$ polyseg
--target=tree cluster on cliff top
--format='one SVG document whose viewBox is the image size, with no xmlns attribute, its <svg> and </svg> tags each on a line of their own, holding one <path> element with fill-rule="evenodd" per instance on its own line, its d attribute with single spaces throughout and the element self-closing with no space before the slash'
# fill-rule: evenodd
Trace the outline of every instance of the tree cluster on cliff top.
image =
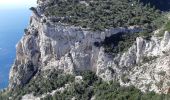
<svg viewBox="0 0 170 100">
<path fill-rule="evenodd" d="M 158 26 L 152 22 L 157 19 L 157 18 L 161 16 L 160 12 L 152 7 L 146 4 L 145 5 L 140 2 L 137 0 L 51 0 L 51 2 L 45 11 L 45 15 L 48 16 L 64 17 L 60 22 L 78 26 L 82 26 L 84 28 L 89 28 L 95 31 L 98 30 L 102 30 L 107 29 L 111 27 L 126 27 L 134 25 L 138 25 L 142 27 L 146 27 L 152 31 L 153 30 Z"/>
</svg>

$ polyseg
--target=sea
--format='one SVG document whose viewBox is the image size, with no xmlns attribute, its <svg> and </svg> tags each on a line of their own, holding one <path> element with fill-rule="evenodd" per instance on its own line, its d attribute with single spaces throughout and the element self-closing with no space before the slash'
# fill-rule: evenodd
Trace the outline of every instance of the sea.
<svg viewBox="0 0 170 100">
<path fill-rule="evenodd" d="M 0 9 L 0 89 L 3 89 L 7 87 L 9 82 L 9 72 L 12 65 L 15 59 L 16 55 L 16 45 L 22 37 L 24 33 L 24 29 L 27 28 L 29 21 L 31 13 L 31 11 L 27 8 L 17 8 L 15 9 Z"/>
</svg>

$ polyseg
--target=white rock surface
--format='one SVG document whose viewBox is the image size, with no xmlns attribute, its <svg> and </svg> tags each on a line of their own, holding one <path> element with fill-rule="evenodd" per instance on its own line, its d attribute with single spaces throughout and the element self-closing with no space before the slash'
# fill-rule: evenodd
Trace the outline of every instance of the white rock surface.
<svg viewBox="0 0 170 100">
<path fill-rule="evenodd" d="M 79 27 L 70 26 L 64 25 L 60 23 L 53 23 L 45 17 L 39 18 L 34 13 L 31 19 L 30 24 L 27 31 L 21 40 L 17 45 L 17 51 L 16 60 L 10 72 L 10 81 L 9 88 L 13 88 L 18 85 L 23 85 L 27 83 L 37 72 L 37 71 L 51 69 L 58 69 L 62 70 L 66 73 L 73 73 L 78 70 L 91 70 L 95 72 L 99 76 L 105 80 L 116 80 L 120 81 L 121 85 L 133 85 L 137 87 L 143 91 L 154 91 L 158 93 L 166 93 L 170 86 L 170 58 L 169 54 L 170 48 L 170 32 L 165 32 L 164 38 L 153 36 L 149 41 L 141 37 L 137 38 L 135 43 L 125 52 L 123 54 L 119 54 L 115 57 L 110 57 L 110 55 L 106 54 L 103 47 L 96 47 L 93 43 L 103 41 L 106 37 L 123 32 L 130 33 L 140 31 L 135 28 L 119 28 L 106 30 L 102 32 L 94 32 L 88 31 Z M 124 75 L 129 78 L 130 81 L 127 83 L 123 83 L 122 78 L 120 78 Z M 146 57 L 151 59 L 147 62 L 143 62 L 143 58 L 147 58 Z M 42 23 L 41 19 L 47 19 L 46 23 Z"/>
</svg>

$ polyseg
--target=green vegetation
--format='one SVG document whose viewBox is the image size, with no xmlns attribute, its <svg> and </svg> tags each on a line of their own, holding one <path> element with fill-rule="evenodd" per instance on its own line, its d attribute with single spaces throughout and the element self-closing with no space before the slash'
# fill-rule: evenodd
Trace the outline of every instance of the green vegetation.
<svg viewBox="0 0 170 100">
<path fill-rule="evenodd" d="M 165 30 L 170 32 L 170 21 L 169 21 L 165 24 L 164 29 Z"/>
<path fill-rule="evenodd" d="M 158 74 L 158 75 L 165 76 L 166 72 L 167 71 L 160 71 Z"/>
<path fill-rule="evenodd" d="M 110 54 L 112 55 L 116 55 L 118 53 L 123 53 L 123 52 L 128 50 L 132 45 L 136 39 L 137 36 L 138 38 L 139 34 L 135 33 L 118 33 L 116 34 L 115 34 L 109 37 L 106 37 L 105 40 L 99 43 L 100 42 L 95 42 L 94 45 L 98 47 L 103 46 L 105 48 L 105 52 Z"/>
<path fill-rule="evenodd" d="M 159 82 L 155 84 L 161 91 L 162 86 L 163 88 L 164 80 L 160 80 Z"/>
<path fill-rule="evenodd" d="M 144 93 L 132 86 L 126 87 L 121 87 L 119 83 L 111 81 L 109 82 L 105 82 L 103 81 L 99 78 L 95 78 L 95 82 L 94 80 L 89 86 L 88 82 L 85 81 L 80 83 L 73 83 L 72 82 L 71 87 L 67 88 L 64 92 L 58 92 L 53 96 L 48 95 L 48 97 L 41 99 L 44 100 L 69 100 L 74 97 L 77 100 L 90 100 L 95 94 L 95 100 L 131 100 L 169 100 L 170 96 L 170 95 L 161 94 L 157 94 L 153 92 Z M 84 72 L 87 73 L 83 75 L 87 76 L 92 78 L 87 78 L 90 79 L 94 79 L 91 77 L 98 77 L 93 75 L 95 75 L 96 74 L 91 74 L 91 72 L 87 71 L 89 72 Z"/>
<path fill-rule="evenodd" d="M 1 91 L 0 94 L 0 100 L 8 100 L 9 96 L 8 93 L 7 95 L 5 90 L 3 91 Z"/>
<path fill-rule="evenodd" d="M 157 36 L 162 37 L 164 35 L 165 31 L 169 31 L 170 33 L 170 20 L 168 19 L 169 13 L 163 15 L 161 15 L 163 16 L 159 18 L 155 23 L 156 23 L 161 26 L 158 27 L 161 27 L 158 33 L 157 32 Z"/>
<path fill-rule="evenodd" d="M 121 78 L 122 82 L 127 83 L 131 80 L 127 77 L 129 76 L 126 76 L 125 74 L 121 76 Z"/>
<path fill-rule="evenodd" d="M 14 90 L 10 92 L 6 91 L 0 92 L 0 100 L 10 100 L 7 98 L 11 97 L 14 100 L 20 100 L 22 95 L 29 93 L 33 93 L 37 96 L 46 93 L 64 86 L 64 84 L 68 83 L 71 85 L 62 92 L 57 92 L 52 96 L 53 95 L 48 95 L 40 100 L 69 100 L 74 97 L 77 100 L 89 100 L 94 96 L 95 96 L 95 100 L 114 100 L 112 99 L 119 100 L 169 100 L 170 96 L 169 94 L 165 95 L 166 94 L 157 94 L 153 92 L 150 92 L 144 93 L 132 86 L 127 87 L 123 87 L 117 82 L 112 81 L 108 82 L 104 82 L 101 78 L 97 77 L 94 73 L 90 71 L 78 72 L 77 75 L 81 75 L 83 77 L 83 81 L 77 82 L 74 81 L 74 76 L 70 75 L 64 75 L 57 71 L 53 71 L 46 76 L 41 76 L 44 75 L 49 72 L 46 72 L 43 74 L 34 79 L 24 87 L 17 88 Z M 163 82 L 161 82 L 157 84 L 161 87 L 162 83 Z"/>
<path fill-rule="evenodd" d="M 0 95 L 0 97 L 4 98 L 12 96 L 13 100 L 20 100 L 22 95 L 32 93 L 34 93 L 32 94 L 36 96 L 41 95 L 45 93 L 50 92 L 51 92 L 51 91 L 64 86 L 64 85 L 68 83 L 72 83 L 74 80 L 75 79 L 73 75 L 67 75 L 61 73 L 63 72 L 54 70 L 52 72 L 50 71 L 41 72 L 41 74 L 37 75 L 35 79 L 34 77 L 26 86 L 22 87 L 17 87 L 13 90 L 9 92 L 8 91 L 4 94 Z M 4 100 L 2 99 L 0 99 L 0 100 Z"/>
<path fill-rule="evenodd" d="M 115 55 L 119 53 L 122 53 L 126 51 L 133 45 L 135 40 L 136 40 L 137 37 L 142 36 L 144 39 L 149 40 L 150 40 L 150 39 L 153 34 L 153 32 L 149 33 L 146 28 L 146 30 L 143 31 L 139 33 L 120 33 L 114 34 L 109 37 L 106 37 L 104 41 L 100 42 L 96 42 L 93 44 L 97 47 L 101 47 L 102 45 L 105 49 L 105 52 L 111 54 L 111 55 Z M 154 20 L 155 25 L 157 23 L 159 28 L 160 26 L 161 28 L 161 29 L 159 33 L 156 35 L 161 37 L 163 36 L 165 31 L 169 31 L 170 33 L 170 20 L 167 19 L 167 15 L 163 15 L 163 16 L 159 18 L 155 21 Z M 155 56 L 151 57 L 145 57 L 144 56 L 143 61 L 146 62 L 156 59 L 158 57 L 154 57 Z"/>
<path fill-rule="evenodd" d="M 157 59 L 157 56 L 144 56 L 143 59 L 143 63 L 146 63 L 151 61 Z"/>
<path fill-rule="evenodd" d="M 74 76 L 70 75 L 61 74 L 60 72 L 55 71 L 51 73 L 45 78 L 44 79 L 44 75 L 38 75 L 38 77 L 37 78 L 30 81 L 29 84 L 28 84 L 24 87 L 24 91 L 21 91 L 25 93 L 31 93 L 29 92 L 33 91 L 33 94 L 36 95 L 40 95 L 44 93 L 50 92 L 55 89 L 61 87 L 62 87 L 66 84 L 70 82 L 73 82 L 74 80 Z"/>
<path fill-rule="evenodd" d="M 87 28 L 93 31 L 102 31 L 114 27 L 126 27 L 133 26 L 137 25 L 143 29 L 143 31 L 139 33 L 121 33 L 115 34 L 109 37 L 106 37 L 104 41 L 100 42 L 95 42 L 94 45 L 98 47 L 102 46 L 105 48 L 105 52 L 114 55 L 118 53 L 122 53 L 128 50 L 132 45 L 138 36 L 142 36 L 149 40 L 151 35 L 154 30 L 163 26 L 162 30 L 160 32 L 159 36 L 163 36 L 162 35 L 164 31 L 170 31 L 170 21 L 165 22 L 165 18 L 160 17 L 162 14 L 157 10 L 153 8 L 149 5 L 143 5 L 140 1 L 146 1 L 144 0 L 50 0 L 48 7 L 44 9 L 45 16 L 50 17 L 56 18 L 51 20 L 54 22 L 60 22 L 85 28 Z M 112 99 L 119 100 L 169 100 L 170 96 L 169 94 L 165 95 L 166 94 L 155 94 L 154 92 L 150 92 L 144 93 L 137 89 L 133 86 L 126 87 L 122 87 L 119 83 L 114 81 L 106 82 L 102 81 L 102 79 L 98 77 L 91 71 L 78 72 L 75 74 L 83 77 L 83 81 L 79 82 L 75 82 L 75 76 L 73 75 L 64 74 L 60 71 L 52 70 L 54 71 L 50 71 L 40 72 L 42 74 L 36 74 L 35 78 L 31 79 L 29 83 L 22 87 L 22 86 L 17 87 L 13 90 L 10 91 L 6 90 L 0 92 L 0 100 L 9 100 L 9 96 L 14 100 L 20 100 L 22 96 L 26 94 L 33 93 L 33 95 L 38 96 L 52 91 L 65 86 L 65 84 L 69 84 L 70 86 L 62 92 L 58 92 L 53 96 L 49 95 L 41 100 L 69 100 L 74 97 L 78 100 L 90 100 L 94 95 L 96 100 L 114 100 Z M 158 57 L 143 57 L 143 62 L 145 63 L 153 60 Z M 130 80 L 126 75 L 122 75 L 121 79 L 125 83 L 129 82 Z M 156 84 L 160 89 L 163 85 L 163 81 L 161 81 Z M 164 76 L 166 72 L 161 71 L 157 74 Z M 112 68 L 108 68 L 110 69 L 114 74 L 114 70 Z M 31 10 L 36 11 L 36 9 L 32 7 Z M 26 32 L 29 30 L 25 29 L 24 31 Z"/>
<path fill-rule="evenodd" d="M 93 30 L 94 31 L 99 30 L 99 31 L 110 28 L 111 27 L 126 27 L 134 25 L 138 25 L 149 31 L 155 30 L 154 29 L 158 26 L 154 23 L 154 20 L 161 16 L 160 12 L 159 11 L 152 8 L 148 5 L 144 5 L 138 0 L 89 0 L 51 0 L 48 7 L 45 10 L 45 15 L 47 16 L 51 16 L 62 17 L 64 18 L 58 18 L 57 20 L 53 20 L 55 21 L 69 24 L 78 26 L 82 26 L 84 28 L 89 28 Z"/>
<path fill-rule="evenodd" d="M 129 47 L 133 44 L 136 39 L 137 36 L 142 36 L 148 40 L 149 40 L 151 36 L 153 33 L 153 31 L 159 28 L 164 24 L 165 24 L 165 20 L 162 17 L 163 14 L 161 12 L 148 4 L 144 4 L 138 0 L 51 0 L 44 12 L 47 17 L 52 17 L 51 21 L 56 22 L 58 22 L 65 23 L 70 25 L 81 26 L 81 27 L 89 29 L 93 31 L 102 31 L 106 29 L 120 27 L 138 26 L 143 30 L 139 33 L 125 34 L 121 34 L 110 36 L 112 37 L 108 37 L 101 43 L 93 43 L 97 46 L 102 46 L 105 48 L 105 52 L 109 53 L 114 55 L 118 53 L 121 53 L 128 50 Z M 170 27 L 167 25 L 165 25 L 169 27 L 165 29 L 167 29 Z"/>
</svg>

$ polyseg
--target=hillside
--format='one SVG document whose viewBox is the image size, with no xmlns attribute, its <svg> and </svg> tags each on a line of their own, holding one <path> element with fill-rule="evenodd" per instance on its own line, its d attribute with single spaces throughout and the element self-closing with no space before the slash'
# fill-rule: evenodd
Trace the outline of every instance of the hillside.
<svg viewBox="0 0 170 100">
<path fill-rule="evenodd" d="M 29 8 L 33 12 L 30 18 L 29 26 L 24 30 L 25 32 L 22 38 L 18 43 L 16 47 L 16 58 L 9 75 L 9 87 L 1 92 L 0 93 L 0 99 L 4 100 L 8 99 L 17 100 L 96 100 L 111 100 L 114 98 L 118 100 L 169 100 L 170 86 L 170 67 L 169 69 L 170 61 L 170 54 L 169 56 L 170 48 L 170 25 L 169 14 L 162 12 L 158 9 L 152 8 L 152 6 L 144 4 L 135 0 L 37 0 L 38 6 Z"/>
<path fill-rule="evenodd" d="M 89 28 L 93 30 L 93 31 L 100 30 L 98 31 L 115 27 L 126 27 L 134 25 L 138 25 L 145 28 L 146 29 L 150 28 L 150 31 L 154 30 L 157 26 L 154 22 L 159 16 L 160 18 L 160 13 L 159 11 L 141 3 L 136 0 L 129 1 L 129 0 L 81 0 L 78 3 L 78 0 L 69 0 L 65 1 L 61 0 L 50 0 L 47 4 L 47 5 L 44 9 L 44 15 L 50 17 L 54 17 L 53 21 L 60 21 L 60 22 L 78 26 L 82 26 L 84 28 Z"/>
</svg>

